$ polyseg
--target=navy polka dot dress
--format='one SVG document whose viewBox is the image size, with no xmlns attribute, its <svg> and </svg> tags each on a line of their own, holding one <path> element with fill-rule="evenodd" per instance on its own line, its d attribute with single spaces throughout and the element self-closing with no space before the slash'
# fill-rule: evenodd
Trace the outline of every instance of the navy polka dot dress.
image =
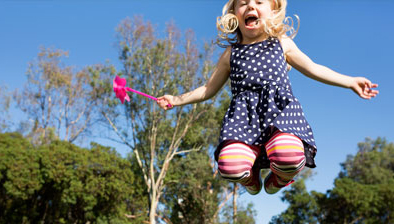
<svg viewBox="0 0 394 224">
<path fill-rule="evenodd" d="M 239 141 L 250 145 L 263 146 L 269 139 L 272 132 L 275 128 L 283 132 L 294 134 L 300 138 L 304 143 L 307 166 L 313 168 L 315 167 L 314 157 L 316 153 L 316 147 L 315 142 L 311 128 L 305 118 L 300 103 L 293 95 L 290 82 L 287 73 L 287 64 L 279 40 L 271 37 L 264 41 L 252 44 L 234 44 L 232 47 L 230 60 L 231 70 L 230 78 L 231 82 L 232 99 L 228 110 L 224 117 L 220 137 L 220 144 L 218 148 L 223 147 L 223 143 L 231 141 Z M 261 160 L 262 168 L 268 168 L 269 162 L 265 154 Z"/>
</svg>

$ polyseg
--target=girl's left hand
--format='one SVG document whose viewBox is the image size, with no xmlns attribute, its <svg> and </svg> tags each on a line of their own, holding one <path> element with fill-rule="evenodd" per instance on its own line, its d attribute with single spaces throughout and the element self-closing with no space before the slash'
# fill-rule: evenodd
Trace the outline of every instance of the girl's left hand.
<svg viewBox="0 0 394 224">
<path fill-rule="evenodd" d="M 350 88 L 363 99 L 370 99 L 375 96 L 380 92 L 377 90 L 372 89 L 378 87 L 378 84 L 374 84 L 369 80 L 363 77 L 354 77 L 351 85 Z"/>
</svg>

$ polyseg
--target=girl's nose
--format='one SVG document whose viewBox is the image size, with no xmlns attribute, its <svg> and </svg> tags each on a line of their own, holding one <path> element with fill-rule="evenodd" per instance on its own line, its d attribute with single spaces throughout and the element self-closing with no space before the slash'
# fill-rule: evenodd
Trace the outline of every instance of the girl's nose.
<svg viewBox="0 0 394 224">
<path fill-rule="evenodd" d="M 255 8 L 255 3 L 253 1 L 249 1 L 249 3 L 247 8 L 250 12 L 250 10 L 254 10 Z"/>
</svg>

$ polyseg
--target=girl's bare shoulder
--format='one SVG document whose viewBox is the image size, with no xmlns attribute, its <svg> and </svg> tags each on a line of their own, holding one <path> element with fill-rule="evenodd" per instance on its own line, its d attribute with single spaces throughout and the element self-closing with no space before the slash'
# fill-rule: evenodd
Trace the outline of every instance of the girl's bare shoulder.
<svg viewBox="0 0 394 224">
<path fill-rule="evenodd" d="M 292 38 L 291 38 L 286 35 L 282 35 L 279 39 L 280 42 L 284 53 L 286 55 L 290 52 L 297 49 L 297 47 L 295 43 Z"/>
</svg>

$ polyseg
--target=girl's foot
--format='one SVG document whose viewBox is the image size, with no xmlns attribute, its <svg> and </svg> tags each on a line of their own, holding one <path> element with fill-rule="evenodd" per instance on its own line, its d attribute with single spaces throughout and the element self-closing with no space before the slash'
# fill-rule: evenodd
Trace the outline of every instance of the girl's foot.
<svg viewBox="0 0 394 224">
<path fill-rule="evenodd" d="M 257 194 L 261 191 L 262 187 L 262 181 L 260 172 L 260 168 L 257 166 L 255 166 L 251 168 L 253 169 L 252 170 L 251 178 L 247 183 L 241 184 L 245 187 L 247 192 L 252 195 L 256 195 Z"/>
<path fill-rule="evenodd" d="M 264 180 L 264 190 L 269 194 L 273 194 L 277 193 L 280 189 L 293 183 L 294 181 L 295 180 L 290 180 L 288 183 L 283 185 L 278 183 L 278 176 L 271 171 L 270 172 L 266 177 Z"/>
</svg>

